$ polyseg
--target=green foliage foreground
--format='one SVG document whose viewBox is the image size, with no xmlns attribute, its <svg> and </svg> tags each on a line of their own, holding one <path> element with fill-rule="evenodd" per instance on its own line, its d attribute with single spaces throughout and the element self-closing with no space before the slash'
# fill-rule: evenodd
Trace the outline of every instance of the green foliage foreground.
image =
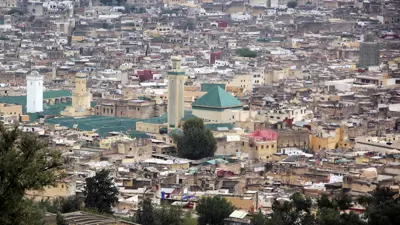
<svg viewBox="0 0 400 225">
<path fill-rule="evenodd" d="M 47 148 L 47 143 L 43 141 L 33 134 L 23 132 L 16 127 L 11 129 L 6 129 L 1 123 L 0 128 L 0 224 L 4 225 L 13 224 L 23 225 L 26 224 L 34 224 L 39 221 L 38 217 L 41 213 L 37 206 L 24 197 L 27 190 L 39 190 L 46 186 L 55 184 L 56 180 L 62 177 L 58 172 L 62 166 L 60 153 Z"/>
<path fill-rule="evenodd" d="M 311 213 L 311 199 L 298 193 L 293 194 L 290 198 L 290 201 L 275 201 L 273 204 L 273 214 L 268 216 L 259 213 L 252 218 L 252 225 L 391 225 L 400 224 L 400 202 L 398 198 L 398 194 L 385 187 L 379 187 L 369 196 L 362 196 L 356 201 L 366 208 L 366 212 L 361 216 L 352 212 L 347 213 L 343 211 L 349 209 L 352 204 L 352 200 L 348 195 L 342 194 L 335 197 L 331 200 L 326 195 L 322 195 L 317 202 L 316 213 Z"/>
<path fill-rule="evenodd" d="M 151 199 L 147 198 L 140 203 L 139 202 L 139 207 L 137 212 L 134 218 L 131 220 L 136 223 L 150 225 L 166 225 L 164 224 L 173 225 L 196 225 L 197 221 L 192 217 L 190 212 L 183 214 L 182 208 L 178 206 L 164 205 L 166 206 L 157 207 L 151 203 Z"/>
</svg>

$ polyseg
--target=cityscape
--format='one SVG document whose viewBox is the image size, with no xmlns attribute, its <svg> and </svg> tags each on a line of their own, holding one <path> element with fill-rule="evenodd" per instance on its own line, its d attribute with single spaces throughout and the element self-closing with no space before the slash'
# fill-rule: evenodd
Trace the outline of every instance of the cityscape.
<svg viewBox="0 0 400 225">
<path fill-rule="evenodd" d="M 72 0 L 0 0 L 0 225 L 399 225 L 400 219 L 400 0 Z"/>
</svg>

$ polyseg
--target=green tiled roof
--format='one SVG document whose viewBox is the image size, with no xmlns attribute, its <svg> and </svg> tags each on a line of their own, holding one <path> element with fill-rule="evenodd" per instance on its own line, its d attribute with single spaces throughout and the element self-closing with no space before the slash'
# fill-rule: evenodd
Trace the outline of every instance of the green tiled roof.
<svg viewBox="0 0 400 225">
<path fill-rule="evenodd" d="M 133 131 L 129 133 L 130 137 L 134 138 L 138 138 L 138 139 L 140 138 L 147 139 L 151 137 L 147 134 L 143 132 L 142 132 Z"/>
<path fill-rule="evenodd" d="M 61 97 L 65 97 L 72 96 L 71 92 L 67 90 L 57 90 L 53 91 L 47 91 L 43 92 L 43 99 L 49 99 Z"/>
<path fill-rule="evenodd" d="M 221 109 L 232 108 L 241 107 L 242 103 L 237 99 L 220 87 L 218 86 L 207 93 L 201 97 L 192 104 L 192 106 L 196 107 L 215 108 L 223 108 Z"/>
<path fill-rule="evenodd" d="M 219 86 L 220 87 L 225 90 L 226 85 L 222 83 L 202 83 L 201 86 L 201 91 L 204 92 L 208 92 L 213 89 Z"/>
<path fill-rule="evenodd" d="M 205 123 L 204 125 L 206 129 L 209 129 L 213 131 L 217 131 L 220 128 L 228 128 L 228 130 L 232 130 L 234 127 L 235 126 L 231 123 Z"/>
<path fill-rule="evenodd" d="M 167 74 L 170 75 L 185 75 L 185 72 L 183 71 L 168 71 Z"/>
<path fill-rule="evenodd" d="M 158 124 L 167 123 L 167 114 L 162 115 L 162 116 L 149 119 L 120 118 L 120 117 L 94 116 L 90 116 L 82 118 L 66 117 L 49 118 L 45 120 L 45 123 L 52 124 L 58 124 L 71 128 L 76 124 L 80 130 L 90 131 L 95 129 L 98 134 L 103 137 L 108 135 L 109 132 L 120 132 L 128 134 L 135 137 L 135 133 L 142 137 L 145 137 L 136 131 L 136 122 L 140 121 L 148 123 L 153 123 Z M 185 116 L 191 116 L 191 111 L 185 111 Z"/>
</svg>

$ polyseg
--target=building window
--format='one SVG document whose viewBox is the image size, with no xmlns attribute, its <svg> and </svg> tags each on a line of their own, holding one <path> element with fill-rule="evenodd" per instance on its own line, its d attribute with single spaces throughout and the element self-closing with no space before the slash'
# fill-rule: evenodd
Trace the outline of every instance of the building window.
<svg viewBox="0 0 400 225">
<path fill-rule="evenodd" d="M 103 113 L 105 113 L 105 108 L 103 108 Z"/>
<path fill-rule="evenodd" d="M 271 148 L 274 148 L 274 145 L 271 145 Z"/>
<path fill-rule="evenodd" d="M 111 111 L 111 114 L 113 114 L 113 109 L 109 110 Z"/>
</svg>

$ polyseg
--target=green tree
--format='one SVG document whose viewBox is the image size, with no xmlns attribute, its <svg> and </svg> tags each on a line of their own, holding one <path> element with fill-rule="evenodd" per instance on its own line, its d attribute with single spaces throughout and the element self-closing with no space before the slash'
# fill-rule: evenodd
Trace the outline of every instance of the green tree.
<svg viewBox="0 0 400 225">
<path fill-rule="evenodd" d="M 61 153 L 47 148 L 48 144 L 33 134 L 21 132 L 17 127 L 10 129 L 5 128 L 3 125 L 0 125 L 0 224 L 4 225 L 13 224 L 35 224 L 36 220 L 40 222 L 38 218 L 42 212 L 37 205 L 31 204 L 33 203 L 24 197 L 27 190 L 39 190 L 46 186 L 54 185 L 56 180 L 64 176 L 58 172 L 61 168 Z"/>
<path fill-rule="evenodd" d="M 15 15 L 13 14 L 23 15 L 24 14 L 22 10 L 18 8 L 11 8 L 7 13 L 7 15 Z"/>
<path fill-rule="evenodd" d="M 345 210 L 349 209 L 352 205 L 352 198 L 348 195 L 343 193 L 338 196 L 335 197 L 335 201 L 340 210 Z"/>
<path fill-rule="evenodd" d="M 297 212 L 304 212 L 308 214 L 310 213 L 310 209 L 312 204 L 312 202 L 310 198 L 306 198 L 301 194 L 297 192 L 298 193 L 294 193 L 290 198 L 291 199 L 293 204 L 296 211 Z"/>
<path fill-rule="evenodd" d="M 343 225 L 367 225 L 367 223 L 363 220 L 360 217 L 360 216 L 352 212 L 348 213 L 343 213 L 340 215 L 340 219 L 341 219 Z"/>
<path fill-rule="evenodd" d="M 196 212 L 197 212 L 199 216 L 198 221 L 199 225 L 223 225 L 224 223 L 224 219 L 228 217 L 234 210 L 234 206 L 230 203 L 224 198 L 220 196 L 217 196 L 213 197 L 204 197 L 200 199 L 196 208 Z"/>
<path fill-rule="evenodd" d="M 298 1 L 291 1 L 287 2 L 287 7 L 290 8 L 296 8 L 298 3 L 296 2 Z"/>
<path fill-rule="evenodd" d="M 317 217 L 317 223 L 320 225 L 366 225 L 366 222 L 365 222 L 356 214 L 352 212 L 348 213 L 341 213 L 338 209 L 332 208 L 321 208 L 318 210 Z"/>
<path fill-rule="evenodd" d="M 0 223 L 1 224 L 8 224 L 29 225 L 43 225 L 45 222 L 44 217 L 45 219 L 45 210 L 39 207 L 33 200 L 25 198 L 20 203 L 21 206 L 22 204 L 20 215 L 23 217 L 13 221 L 19 221 L 16 223 Z M 2 215 L 0 215 L 0 216 L 4 216 Z"/>
<path fill-rule="evenodd" d="M 147 198 L 141 202 L 140 201 L 139 206 L 134 218 L 134 222 L 141 224 L 152 225 L 154 225 L 154 209 L 152 204 L 151 199 Z"/>
<path fill-rule="evenodd" d="M 75 196 L 72 196 L 67 198 L 63 198 L 61 199 L 60 208 L 60 212 L 62 213 L 66 213 L 73 212 L 81 210 L 82 205 L 82 201 L 79 197 Z"/>
<path fill-rule="evenodd" d="M 328 195 L 324 194 L 319 198 L 318 197 L 317 204 L 319 209 L 326 208 L 335 209 L 336 207 L 334 203 L 329 199 Z"/>
<path fill-rule="evenodd" d="M 321 225 L 339 225 L 341 224 L 340 219 L 340 213 L 337 209 L 331 208 L 320 208 L 318 211 L 317 216 L 318 220 Z"/>
<path fill-rule="evenodd" d="M 261 213 L 261 212 L 260 210 L 257 214 L 252 217 L 251 221 L 252 225 L 266 225 L 269 220 L 266 216 Z"/>
<path fill-rule="evenodd" d="M 51 213 L 66 213 L 73 212 L 81 210 L 82 202 L 77 196 L 72 196 L 65 198 L 59 197 L 51 201 L 49 200 L 42 200 L 38 203 L 40 207 Z"/>
<path fill-rule="evenodd" d="M 62 213 L 57 213 L 56 220 L 56 224 L 59 225 L 68 225 L 67 221 L 65 219 L 61 214 Z"/>
<path fill-rule="evenodd" d="M 368 220 L 368 225 L 392 225 L 399 224 L 400 218 L 400 205 L 399 194 L 387 187 L 382 187 L 378 186 L 372 193 L 370 198 L 364 198 L 363 202 L 367 209 L 366 216 Z"/>
<path fill-rule="evenodd" d="M 93 210 L 95 210 L 100 213 L 105 213 L 112 214 L 111 207 L 118 203 L 118 190 L 114 184 L 113 180 L 110 176 L 110 171 L 104 169 L 96 173 L 95 177 L 86 178 L 86 185 L 84 191 L 85 199 L 84 203 L 86 208 Z"/>
<path fill-rule="evenodd" d="M 184 214 L 183 218 L 182 225 L 197 225 L 198 223 L 196 219 L 194 217 L 193 219 L 192 212 L 188 211 Z"/>
<path fill-rule="evenodd" d="M 173 137 L 178 147 L 178 155 L 181 157 L 195 160 L 207 157 L 213 156 L 216 150 L 216 142 L 211 131 L 205 128 L 203 121 L 199 118 L 194 118 L 185 122 L 183 128 L 183 135 L 176 135 Z"/>
<path fill-rule="evenodd" d="M 162 225 L 166 224 L 171 225 L 183 225 L 184 220 L 182 217 L 183 212 L 181 207 L 168 205 L 164 205 L 160 207 L 156 207 L 152 204 L 151 199 L 147 198 L 140 202 L 138 209 L 132 221 L 140 224 L 153 225 Z"/>
<path fill-rule="evenodd" d="M 311 199 L 305 197 L 299 193 L 295 193 L 290 197 L 290 201 L 274 201 L 272 207 L 273 213 L 266 223 L 268 225 L 284 225 L 303 224 L 312 225 L 316 222 L 314 216 L 310 213 L 311 203 Z"/>
<path fill-rule="evenodd" d="M 242 57 L 255 58 L 257 57 L 257 52 L 255 51 L 253 51 L 248 48 L 240 48 L 242 49 L 237 49 L 236 52 L 236 54 Z"/>
<path fill-rule="evenodd" d="M 168 205 L 170 206 L 165 206 L 159 207 L 154 209 L 153 213 L 154 221 L 154 225 L 163 225 L 167 224 L 170 225 L 182 225 L 183 221 L 182 215 L 183 213 L 181 207 Z"/>
<path fill-rule="evenodd" d="M 126 2 L 126 0 L 100 0 L 100 1 L 103 5 L 112 6 L 121 6 L 125 4 Z"/>
</svg>

